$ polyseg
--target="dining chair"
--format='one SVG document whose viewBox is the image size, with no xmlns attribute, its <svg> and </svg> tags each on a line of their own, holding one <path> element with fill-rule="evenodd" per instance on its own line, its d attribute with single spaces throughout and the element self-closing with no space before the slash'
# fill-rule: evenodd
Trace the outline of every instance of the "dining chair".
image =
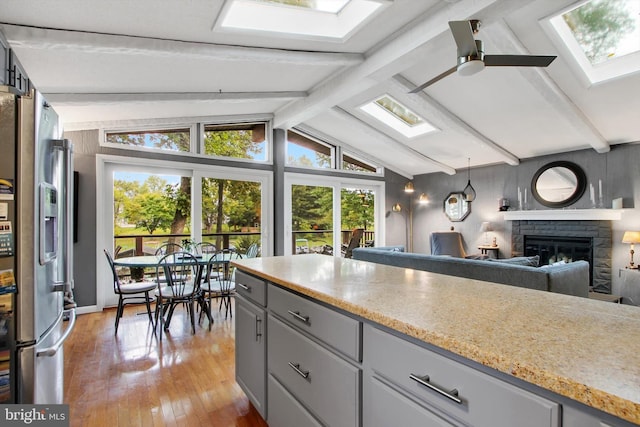
<svg viewBox="0 0 640 427">
<path fill-rule="evenodd" d="M 126 304 L 138 304 L 144 302 L 146 306 L 150 323 L 155 332 L 155 327 L 150 304 L 153 300 L 149 293 L 158 287 L 156 281 L 144 281 L 128 283 L 122 283 L 117 273 L 112 256 L 104 248 L 104 252 L 112 272 L 114 285 L 114 292 L 118 297 L 118 303 L 115 322 L 115 334 L 117 335 L 120 318 L 121 318 Z"/>
<path fill-rule="evenodd" d="M 167 331 L 176 307 L 181 304 L 185 305 L 191 324 L 192 333 L 195 334 L 195 303 L 199 304 L 203 312 L 207 314 L 209 321 L 209 331 L 213 321 L 210 313 L 210 309 L 200 289 L 200 281 L 203 269 L 198 260 L 194 255 L 187 252 L 178 252 L 164 255 L 158 262 L 155 273 L 159 276 L 164 275 L 166 282 L 159 284 L 156 290 L 157 301 L 155 315 L 156 326 L 160 324 L 160 339 L 162 339 L 162 331 Z"/>
<path fill-rule="evenodd" d="M 158 247 L 155 252 L 155 256 L 160 256 L 184 251 L 184 249 L 180 244 L 171 242 L 165 242 Z"/>
<path fill-rule="evenodd" d="M 212 243 L 208 242 L 198 242 L 194 247 L 194 254 L 196 255 L 215 254 L 217 251 L 216 245 Z"/>
<path fill-rule="evenodd" d="M 245 258 L 253 258 L 257 257 L 259 249 L 259 245 L 256 243 L 252 243 L 247 249 L 245 253 Z"/>
<path fill-rule="evenodd" d="M 235 267 L 231 265 L 231 261 L 242 258 L 242 255 L 230 249 L 224 249 L 217 252 L 215 256 L 211 257 L 207 263 L 205 279 L 201 286 L 203 293 L 208 297 L 209 307 L 211 307 L 213 298 L 220 299 L 219 308 L 219 312 L 225 305 L 225 320 L 228 316 L 233 317 L 231 302 L 231 297 L 235 291 Z M 216 278 L 215 272 L 219 273 Z"/>
<path fill-rule="evenodd" d="M 341 250 L 342 255 L 346 258 L 351 258 L 353 249 L 354 249 L 360 245 L 360 241 L 364 233 L 364 229 L 360 228 L 355 228 L 357 229 L 353 229 L 350 239 L 347 245 L 343 244 Z"/>
</svg>

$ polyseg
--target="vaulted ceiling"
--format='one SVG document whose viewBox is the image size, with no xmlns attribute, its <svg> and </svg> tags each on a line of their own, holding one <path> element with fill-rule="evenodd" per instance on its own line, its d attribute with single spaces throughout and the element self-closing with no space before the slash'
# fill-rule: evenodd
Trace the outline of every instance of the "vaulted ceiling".
<svg viewBox="0 0 640 427">
<path fill-rule="evenodd" d="M 435 172 L 453 173 L 466 167 L 468 157 L 472 166 L 502 163 L 517 165 L 521 159 L 582 149 L 607 152 L 612 145 L 640 141 L 640 72 L 593 86 L 580 77 L 572 58 L 556 46 L 540 22 L 576 1 L 564 0 L 395 0 L 343 42 L 315 40 L 222 30 L 214 24 L 226 3 L 221 0 L 121 0 L 108 2 L 100 0 L 3 0 L 0 4 L 0 27 L 34 84 L 61 115 L 67 130 L 128 126 L 140 123 L 158 123 L 167 118 L 255 115 L 270 115 L 276 128 L 300 128 L 344 144 L 406 176 Z M 559 55 L 548 68 L 512 67 L 490 67 L 473 76 L 451 75 L 414 95 L 409 90 L 456 65 L 456 46 L 447 21 L 479 18 L 483 23 L 477 38 L 484 40 L 486 54 L 532 54 Z M 371 118 L 358 107 L 387 93 L 433 124 L 438 131 L 409 139 Z"/>
</svg>

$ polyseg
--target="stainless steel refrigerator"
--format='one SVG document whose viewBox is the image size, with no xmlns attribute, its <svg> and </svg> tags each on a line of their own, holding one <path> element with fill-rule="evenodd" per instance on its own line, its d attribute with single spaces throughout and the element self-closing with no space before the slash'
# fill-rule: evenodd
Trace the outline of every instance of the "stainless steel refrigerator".
<svg viewBox="0 0 640 427">
<path fill-rule="evenodd" d="M 49 404 L 63 403 L 63 343 L 75 325 L 75 309 L 64 306 L 73 307 L 73 237 L 72 233 L 73 185 L 72 144 L 62 138 L 62 131 L 58 116 L 37 90 L 21 95 L 15 93 L 13 88 L 0 85 L 0 403 Z"/>
</svg>

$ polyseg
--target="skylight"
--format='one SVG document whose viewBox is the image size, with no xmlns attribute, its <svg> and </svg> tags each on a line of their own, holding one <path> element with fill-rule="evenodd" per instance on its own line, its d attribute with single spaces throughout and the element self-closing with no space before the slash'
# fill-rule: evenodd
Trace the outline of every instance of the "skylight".
<svg viewBox="0 0 640 427">
<path fill-rule="evenodd" d="M 640 2 L 636 0 L 591 0 L 571 9 L 565 10 L 543 23 L 559 46 L 567 50 L 574 58 L 591 83 L 596 83 L 626 74 L 640 71 Z"/>
<path fill-rule="evenodd" d="M 226 3 L 225 8 L 216 24 L 216 28 L 225 30 L 270 32 L 282 36 L 295 36 L 299 37 L 343 40 L 350 36 L 356 28 L 382 10 L 389 0 L 231 0 Z"/>
<path fill-rule="evenodd" d="M 256 0 L 262 2 L 275 4 L 279 4 L 310 9 L 323 12 L 337 13 L 351 0 Z"/>
<path fill-rule="evenodd" d="M 436 130 L 437 129 L 424 119 L 388 95 L 385 95 L 360 107 L 363 111 L 405 136 L 405 137 L 410 138 L 425 134 Z"/>
</svg>

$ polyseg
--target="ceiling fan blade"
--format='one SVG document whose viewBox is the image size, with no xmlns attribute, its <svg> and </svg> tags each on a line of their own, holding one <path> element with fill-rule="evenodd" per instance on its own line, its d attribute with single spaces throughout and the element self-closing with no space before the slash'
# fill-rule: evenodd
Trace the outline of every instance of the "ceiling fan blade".
<svg viewBox="0 0 640 427">
<path fill-rule="evenodd" d="M 477 56 L 477 49 L 471 24 L 469 21 L 449 21 L 450 28 L 457 46 L 457 56 Z"/>
<path fill-rule="evenodd" d="M 485 55 L 484 60 L 486 66 L 520 66 L 543 67 L 547 66 L 557 57 L 555 56 L 520 55 Z"/>
<path fill-rule="evenodd" d="M 440 74 L 434 78 L 419 86 L 410 91 L 409 93 L 416 93 L 421 91 L 428 86 L 455 72 L 457 68 L 457 66 L 453 67 Z"/>
</svg>

